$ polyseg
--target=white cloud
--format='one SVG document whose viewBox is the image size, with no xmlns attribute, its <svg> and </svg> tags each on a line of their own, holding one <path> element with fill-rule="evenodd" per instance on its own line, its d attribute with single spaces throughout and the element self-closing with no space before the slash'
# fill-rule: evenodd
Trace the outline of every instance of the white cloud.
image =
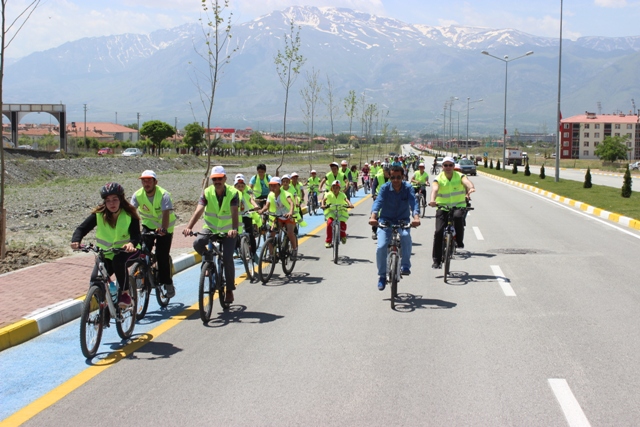
<svg viewBox="0 0 640 427">
<path fill-rule="evenodd" d="M 626 0 L 594 0 L 594 4 L 597 6 L 608 8 L 620 8 L 628 6 L 628 4 Z"/>
</svg>

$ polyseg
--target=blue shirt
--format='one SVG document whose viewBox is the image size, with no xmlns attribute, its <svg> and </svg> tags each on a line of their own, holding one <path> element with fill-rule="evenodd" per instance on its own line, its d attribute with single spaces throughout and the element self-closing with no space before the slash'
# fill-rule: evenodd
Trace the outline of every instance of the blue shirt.
<svg viewBox="0 0 640 427">
<path fill-rule="evenodd" d="M 411 184 L 403 181 L 400 190 L 397 192 L 393 189 L 391 180 L 381 186 L 371 211 L 378 213 L 378 218 L 385 222 L 395 223 L 402 221 L 409 223 L 412 217 L 419 212 L 418 202 L 415 196 L 415 192 Z"/>
<path fill-rule="evenodd" d="M 258 195 L 254 194 L 254 197 L 260 197 L 264 198 L 267 197 L 270 191 L 268 183 L 270 181 L 271 177 L 270 175 L 266 174 L 265 175 L 266 184 L 262 181 L 261 194 Z M 259 179 L 259 175 L 254 175 L 250 180 L 250 186 L 252 187 L 256 184 L 256 180 Z"/>
</svg>

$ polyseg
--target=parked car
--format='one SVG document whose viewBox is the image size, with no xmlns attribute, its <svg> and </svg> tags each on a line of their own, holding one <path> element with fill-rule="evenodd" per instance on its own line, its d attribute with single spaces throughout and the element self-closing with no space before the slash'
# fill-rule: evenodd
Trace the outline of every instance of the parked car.
<svg viewBox="0 0 640 427">
<path fill-rule="evenodd" d="M 437 166 L 442 167 L 442 163 L 444 158 L 442 157 L 438 157 L 437 156 L 436 161 Z"/>
<path fill-rule="evenodd" d="M 143 151 L 137 148 L 127 148 L 122 154 L 122 156 L 129 157 L 139 157 L 143 155 Z"/>
<path fill-rule="evenodd" d="M 630 164 L 629 167 L 632 170 L 640 170 L 640 161 L 637 161 L 637 162 Z"/>
<path fill-rule="evenodd" d="M 98 150 L 97 154 L 101 156 L 104 155 L 109 155 L 113 154 L 113 149 L 111 148 L 106 147 Z"/>
<path fill-rule="evenodd" d="M 22 149 L 31 150 L 33 150 L 33 147 L 30 145 L 20 145 L 16 148 Z"/>
<path fill-rule="evenodd" d="M 471 175 L 476 176 L 477 172 L 476 167 L 473 161 L 468 159 L 461 159 L 458 163 L 461 172 L 466 175 Z"/>
</svg>

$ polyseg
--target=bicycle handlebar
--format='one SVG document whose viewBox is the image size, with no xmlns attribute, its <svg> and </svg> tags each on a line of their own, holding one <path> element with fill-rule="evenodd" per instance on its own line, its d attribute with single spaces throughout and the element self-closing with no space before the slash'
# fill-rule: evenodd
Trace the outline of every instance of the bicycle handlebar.
<svg viewBox="0 0 640 427">
<path fill-rule="evenodd" d="M 378 222 L 378 227 L 383 229 L 386 228 L 390 227 L 394 229 L 400 228 L 404 229 L 408 229 L 412 227 L 410 223 L 406 223 L 402 221 L 396 224 L 390 224 L 382 222 Z"/>
</svg>

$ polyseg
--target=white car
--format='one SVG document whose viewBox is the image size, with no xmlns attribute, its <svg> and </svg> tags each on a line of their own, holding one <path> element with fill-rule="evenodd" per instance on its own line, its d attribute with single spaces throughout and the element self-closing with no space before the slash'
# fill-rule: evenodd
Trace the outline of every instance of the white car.
<svg viewBox="0 0 640 427">
<path fill-rule="evenodd" d="M 143 154 L 142 150 L 141 150 L 137 148 L 127 148 L 122 154 L 122 156 L 129 157 L 141 157 Z"/>
<path fill-rule="evenodd" d="M 637 161 L 637 162 L 630 164 L 629 167 L 630 170 L 640 170 L 640 161 Z"/>
</svg>

